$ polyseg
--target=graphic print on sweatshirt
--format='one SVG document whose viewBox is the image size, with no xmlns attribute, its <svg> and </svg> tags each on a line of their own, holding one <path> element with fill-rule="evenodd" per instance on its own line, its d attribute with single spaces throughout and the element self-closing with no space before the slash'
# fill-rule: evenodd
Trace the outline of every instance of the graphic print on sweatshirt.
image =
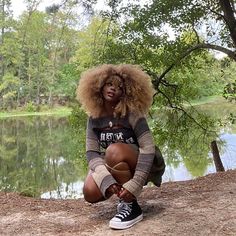
<svg viewBox="0 0 236 236">
<path fill-rule="evenodd" d="M 114 129 L 112 130 L 107 130 L 101 131 L 100 135 L 99 136 L 99 142 L 102 148 L 107 148 L 110 144 L 120 142 L 130 144 L 137 144 L 136 138 L 135 137 L 133 133 L 134 132 L 129 132 L 129 130 L 121 129 Z"/>
</svg>

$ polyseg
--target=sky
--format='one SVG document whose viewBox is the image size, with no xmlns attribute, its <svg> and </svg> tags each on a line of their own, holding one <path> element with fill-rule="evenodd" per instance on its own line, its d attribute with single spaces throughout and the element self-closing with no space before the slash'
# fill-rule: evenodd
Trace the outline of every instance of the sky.
<svg viewBox="0 0 236 236">
<path fill-rule="evenodd" d="M 13 13 L 15 17 L 19 16 L 23 11 L 25 8 L 22 0 L 13 0 L 11 1 L 12 3 L 12 7 Z"/>
<path fill-rule="evenodd" d="M 24 0 L 11 0 L 12 4 L 12 8 L 14 16 L 17 17 L 22 14 L 23 11 L 26 10 L 26 3 L 25 5 Z M 52 4 L 56 4 L 61 2 L 63 0 L 49 0 L 51 1 L 45 0 L 41 0 L 41 4 L 39 5 L 38 10 L 43 11 L 44 11 L 47 6 L 51 6 Z M 103 7 L 103 1 L 105 0 L 98 0 L 97 9 L 102 9 Z"/>
<path fill-rule="evenodd" d="M 26 10 L 26 3 L 25 5 L 24 0 L 11 0 L 12 4 L 12 8 L 14 16 L 17 17 L 25 10 Z M 42 0 L 42 2 L 39 6 L 38 10 L 40 10 L 44 11 L 45 7 L 49 5 L 52 5 L 53 3 L 57 3 L 61 1 L 57 0 L 51 0 L 49 4 L 48 2 L 50 1 L 46 0 Z"/>
</svg>

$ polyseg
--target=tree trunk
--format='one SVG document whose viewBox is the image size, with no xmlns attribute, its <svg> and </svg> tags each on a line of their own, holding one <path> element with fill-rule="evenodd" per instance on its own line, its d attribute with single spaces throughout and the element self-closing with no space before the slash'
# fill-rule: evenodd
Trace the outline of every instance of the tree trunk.
<svg viewBox="0 0 236 236">
<path fill-rule="evenodd" d="M 218 172 L 225 171 L 225 170 L 220 157 L 219 152 L 216 141 L 215 140 L 211 142 L 211 146 L 213 157 L 214 163 L 216 168 L 216 172 Z"/>
<path fill-rule="evenodd" d="M 222 10 L 224 14 L 224 20 L 230 32 L 230 35 L 234 44 L 235 48 L 236 46 L 236 21 L 234 13 L 234 11 L 231 4 L 229 0 L 220 0 L 219 2 Z"/>
</svg>

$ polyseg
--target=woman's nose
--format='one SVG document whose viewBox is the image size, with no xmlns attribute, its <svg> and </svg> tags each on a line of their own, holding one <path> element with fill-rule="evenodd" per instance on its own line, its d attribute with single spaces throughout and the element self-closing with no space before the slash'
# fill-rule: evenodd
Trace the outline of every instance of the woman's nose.
<svg viewBox="0 0 236 236">
<path fill-rule="evenodd" d="M 113 85 L 111 85 L 110 89 L 114 91 L 116 90 L 116 87 Z"/>
</svg>

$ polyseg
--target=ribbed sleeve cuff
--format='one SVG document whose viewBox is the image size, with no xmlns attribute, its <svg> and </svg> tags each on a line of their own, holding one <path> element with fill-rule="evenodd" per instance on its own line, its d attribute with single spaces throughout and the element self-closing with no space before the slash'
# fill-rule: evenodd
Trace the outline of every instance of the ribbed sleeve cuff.
<svg viewBox="0 0 236 236">
<path fill-rule="evenodd" d="M 136 170 L 134 176 L 134 177 L 124 184 L 123 183 L 123 187 L 133 194 L 136 198 L 139 196 L 142 190 L 142 189 L 146 182 L 147 181 L 148 173 Z"/>
<path fill-rule="evenodd" d="M 144 186 L 136 182 L 132 179 L 130 180 L 124 184 L 123 183 L 123 187 L 129 191 L 131 193 L 137 198 L 140 194 L 142 190 L 143 187 Z"/>
<path fill-rule="evenodd" d="M 92 169 L 90 170 L 95 171 L 95 169 L 99 166 L 104 166 L 105 162 L 104 161 L 101 157 L 96 157 L 98 158 L 95 158 L 89 161 L 89 169 Z"/>
<path fill-rule="evenodd" d="M 113 184 L 117 183 L 117 182 L 113 177 L 112 175 L 107 175 L 109 176 L 106 176 L 103 180 L 101 184 L 100 189 L 104 197 L 106 198 L 106 191 L 110 185 L 111 186 Z"/>
<path fill-rule="evenodd" d="M 116 182 L 116 181 L 110 173 L 105 166 L 106 165 L 100 165 L 96 167 L 94 173 L 93 171 L 92 176 L 94 180 L 104 197 L 106 198 L 105 194 L 108 187 L 113 184 L 118 182 Z"/>
</svg>

